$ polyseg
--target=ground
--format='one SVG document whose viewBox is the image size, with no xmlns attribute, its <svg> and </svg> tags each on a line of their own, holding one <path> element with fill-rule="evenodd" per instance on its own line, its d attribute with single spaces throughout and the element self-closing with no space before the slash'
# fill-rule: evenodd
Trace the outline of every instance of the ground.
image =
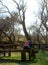
<svg viewBox="0 0 48 65">
<path fill-rule="evenodd" d="M 4 57 L 0 55 L 0 65 L 48 65 L 48 52 L 47 51 L 43 52 L 44 51 L 38 51 L 40 52 L 36 54 L 36 59 L 34 60 L 24 62 L 18 61 L 16 60 L 21 60 L 21 59 L 20 55 L 21 57 L 20 53 L 13 53 L 12 52 L 11 57 L 6 57 L 8 56 Z M 27 55 L 27 60 L 28 58 L 28 53 Z"/>
</svg>

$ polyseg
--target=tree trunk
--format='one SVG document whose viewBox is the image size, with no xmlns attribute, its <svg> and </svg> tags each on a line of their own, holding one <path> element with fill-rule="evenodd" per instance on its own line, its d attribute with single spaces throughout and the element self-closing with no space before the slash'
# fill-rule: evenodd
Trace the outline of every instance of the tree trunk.
<svg viewBox="0 0 48 65">
<path fill-rule="evenodd" d="M 25 32 L 25 36 L 27 40 L 31 40 L 30 36 L 27 31 L 26 29 L 25 22 L 25 12 L 23 12 L 23 25 L 22 23 L 24 34 Z"/>
</svg>

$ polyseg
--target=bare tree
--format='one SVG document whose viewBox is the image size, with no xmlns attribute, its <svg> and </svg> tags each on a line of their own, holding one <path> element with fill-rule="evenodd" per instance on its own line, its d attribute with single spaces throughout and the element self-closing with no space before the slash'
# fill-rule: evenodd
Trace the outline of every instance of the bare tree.
<svg viewBox="0 0 48 65">
<path fill-rule="evenodd" d="M 37 33 L 38 31 L 37 38 L 39 42 L 40 40 L 39 41 L 40 37 L 46 42 L 48 38 L 48 33 L 47 35 L 48 31 L 48 1 L 46 0 L 41 0 L 41 3 L 39 0 L 40 4 L 39 2 L 40 7 L 39 5 L 39 10 L 37 14 L 37 16 L 39 20 L 37 20 L 37 23 L 40 19 L 40 24 L 38 28 L 37 29 L 37 25 L 35 23 L 36 27 L 35 26 Z"/>
<path fill-rule="evenodd" d="M 31 39 L 26 29 L 25 22 L 25 18 L 26 6 L 24 3 L 24 0 L 22 0 L 18 3 L 14 0 L 13 0 L 17 5 L 18 12 L 19 16 L 19 19 L 23 27 L 23 30 L 25 34 L 27 40 Z M 19 5 L 19 3 L 20 3 L 20 4 Z M 22 14 L 21 15 L 21 13 L 22 13 Z"/>
<path fill-rule="evenodd" d="M 40 28 L 42 25 L 46 28 L 47 32 L 48 30 L 48 25 L 47 27 L 48 17 L 48 4 L 47 0 L 42 0 L 42 4 L 40 4 L 41 8 L 40 9 L 42 10 L 39 11 L 39 15 L 41 22 Z"/>
</svg>

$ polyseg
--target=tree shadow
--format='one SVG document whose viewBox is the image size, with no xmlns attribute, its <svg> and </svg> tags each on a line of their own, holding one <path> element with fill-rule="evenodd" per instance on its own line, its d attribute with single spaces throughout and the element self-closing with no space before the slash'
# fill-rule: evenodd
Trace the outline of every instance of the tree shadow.
<svg viewBox="0 0 48 65">
<path fill-rule="evenodd" d="M 6 59 L 0 58 L 0 62 L 1 64 L 4 63 L 16 63 L 20 65 L 26 65 L 24 64 L 29 65 L 31 63 L 36 63 L 37 62 L 37 58 L 36 60 L 32 60 L 30 61 L 28 60 L 24 61 L 11 59 Z"/>
</svg>

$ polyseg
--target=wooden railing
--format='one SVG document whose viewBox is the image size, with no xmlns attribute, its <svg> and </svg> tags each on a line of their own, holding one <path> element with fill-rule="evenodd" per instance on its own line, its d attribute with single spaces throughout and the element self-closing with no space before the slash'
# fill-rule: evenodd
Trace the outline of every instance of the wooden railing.
<svg viewBox="0 0 48 65">
<path fill-rule="evenodd" d="M 21 59 L 22 61 L 26 60 L 26 52 L 30 53 L 29 54 L 29 60 L 31 60 L 31 54 L 34 54 L 34 57 L 36 57 L 36 54 L 40 48 L 41 49 L 44 50 L 42 51 L 47 50 L 48 52 L 48 44 L 39 44 L 41 45 L 37 44 L 32 44 L 32 48 L 30 49 L 17 49 L 17 46 L 21 46 L 18 44 L 19 45 L 15 44 L 0 44 L 0 53 L 3 53 L 5 57 L 6 52 L 7 53 L 9 53 L 9 56 L 11 52 L 20 52 L 21 54 Z"/>
</svg>

